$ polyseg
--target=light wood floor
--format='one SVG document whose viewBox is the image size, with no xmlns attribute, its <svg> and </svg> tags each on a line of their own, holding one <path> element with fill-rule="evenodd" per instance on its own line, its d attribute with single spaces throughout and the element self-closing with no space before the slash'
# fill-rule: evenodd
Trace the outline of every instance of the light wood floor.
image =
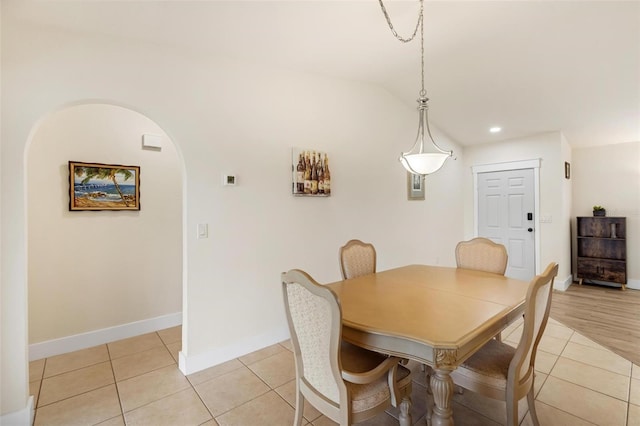
<svg viewBox="0 0 640 426">
<path fill-rule="evenodd" d="M 636 364 L 640 366 L 640 290 L 630 290 L 622 291 L 618 288 L 574 283 L 566 292 L 554 291 L 550 316 L 556 320 L 577 331 Z"/>
</svg>

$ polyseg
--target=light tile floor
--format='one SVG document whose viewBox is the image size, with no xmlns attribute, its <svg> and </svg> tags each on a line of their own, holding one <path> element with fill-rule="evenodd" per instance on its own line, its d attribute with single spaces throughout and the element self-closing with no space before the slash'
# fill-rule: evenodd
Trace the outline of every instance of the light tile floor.
<svg viewBox="0 0 640 426">
<path fill-rule="evenodd" d="M 66 354 L 30 362 L 30 389 L 36 400 L 35 425 L 156 425 L 287 426 L 292 424 L 294 413 L 294 362 L 289 342 L 283 342 L 185 377 L 178 369 L 176 362 L 181 345 L 181 327 L 169 329 Z M 542 426 L 600 425 L 607 426 L 640 426 L 640 368 L 556 321 L 550 320 L 537 355 L 536 406 Z M 504 425 L 505 411 L 503 403 L 486 399 L 471 392 L 454 395 L 453 410 L 456 425 Z M 412 415 L 416 424 L 425 426 L 426 400 L 425 380 L 418 364 L 412 363 L 414 382 Z M 322 426 L 334 424 L 310 406 L 305 406 L 305 425 Z M 363 425 L 397 425 L 397 410 L 391 409 Z M 516 323 L 503 332 L 503 341 L 516 345 L 521 331 L 521 323 Z M 520 403 L 522 426 L 532 425 L 525 399 Z"/>
</svg>

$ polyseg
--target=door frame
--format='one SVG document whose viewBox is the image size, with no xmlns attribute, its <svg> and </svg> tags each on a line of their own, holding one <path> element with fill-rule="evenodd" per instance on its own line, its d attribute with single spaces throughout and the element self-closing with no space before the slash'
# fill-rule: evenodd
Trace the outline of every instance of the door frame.
<svg viewBox="0 0 640 426">
<path fill-rule="evenodd" d="M 473 179 L 474 209 L 474 237 L 478 237 L 478 211 L 479 207 L 478 192 L 478 173 L 495 172 L 525 169 L 533 169 L 534 175 L 534 228 L 535 232 L 534 236 L 535 270 L 535 274 L 540 274 L 540 260 L 541 256 L 540 251 L 540 213 L 539 209 L 540 199 L 540 170 L 541 158 L 536 159 L 506 162 L 499 163 L 485 164 L 472 166 Z"/>
</svg>

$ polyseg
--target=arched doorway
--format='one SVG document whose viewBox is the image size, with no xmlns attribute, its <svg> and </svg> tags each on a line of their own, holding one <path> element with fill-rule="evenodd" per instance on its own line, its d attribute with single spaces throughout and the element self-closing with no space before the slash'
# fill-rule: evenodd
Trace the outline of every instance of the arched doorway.
<svg viewBox="0 0 640 426">
<path fill-rule="evenodd" d="M 182 315 L 182 263 L 183 161 L 175 145 L 164 131 L 148 117 L 125 107 L 102 103 L 85 103 L 65 107 L 44 117 L 33 132 L 25 154 L 27 217 L 27 252 L 29 303 L 29 336 L 30 360 L 67 352 L 181 323 Z M 140 211 L 69 211 L 70 178 L 68 168 L 68 161 L 140 166 Z M 142 141 L 144 134 L 158 136 L 162 145 L 160 149 L 144 147 Z"/>
</svg>

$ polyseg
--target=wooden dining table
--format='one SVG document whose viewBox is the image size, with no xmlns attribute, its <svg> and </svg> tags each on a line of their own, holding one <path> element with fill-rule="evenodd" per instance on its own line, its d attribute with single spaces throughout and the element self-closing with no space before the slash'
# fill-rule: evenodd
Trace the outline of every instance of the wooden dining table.
<svg viewBox="0 0 640 426">
<path fill-rule="evenodd" d="M 410 265 L 327 284 L 337 295 L 342 309 L 343 339 L 362 347 L 382 353 L 409 359 L 431 366 L 433 370 L 429 381 L 434 401 L 431 424 L 435 426 L 454 425 L 451 401 L 454 388 L 450 373 L 498 333 L 523 314 L 528 282 L 486 272 L 448 267 L 421 265 Z"/>
</svg>

